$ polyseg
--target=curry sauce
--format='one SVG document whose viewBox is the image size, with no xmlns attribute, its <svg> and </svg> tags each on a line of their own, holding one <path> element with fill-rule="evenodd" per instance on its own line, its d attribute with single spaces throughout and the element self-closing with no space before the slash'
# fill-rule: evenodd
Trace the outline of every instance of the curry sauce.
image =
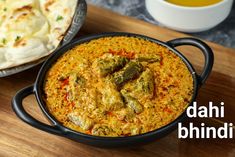
<svg viewBox="0 0 235 157">
<path fill-rule="evenodd" d="M 121 37 L 108 37 L 97 39 L 84 43 L 73 48 L 60 57 L 48 72 L 44 84 L 44 100 L 50 113 L 60 122 L 65 126 L 76 131 L 97 136 L 110 136 L 114 137 L 121 136 L 129 136 L 141 134 L 160 128 L 168 124 L 177 118 L 185 109 L 191 100 L 193 91 L 193 79 L 191 74 L 187 67 L 181 59 L 167 48 L 163 46 L 141 38 L 120 36 Z"/>
</svg>

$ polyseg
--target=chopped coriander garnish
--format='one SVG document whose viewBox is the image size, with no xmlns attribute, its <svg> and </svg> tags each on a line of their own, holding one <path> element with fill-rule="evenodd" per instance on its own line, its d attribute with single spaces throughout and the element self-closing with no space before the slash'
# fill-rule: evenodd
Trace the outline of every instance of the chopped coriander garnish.
<svg viewBox="0 0 235 157">
<path fill-rule="evenodd" d="M 63 16 L 59 16 L 61 15 L 57 16 L 56 21 L 58 21 L 63 20 Z"/>
<path fill-rule="evenodd" d="M 15 40 L 16 41 L 20 40 L 21 37 L 19 36 L 17 36 Z"/>
<path fill-rule="evenodd" d="M 7 44 L 5 43 L 7 42 L 5 38 L 3 38 L 2 41 L 3 44 Z"/>
<path fill-rule="evenodd" d="M 7 11 L 7 8 L 4 8 L 3 11 Z"/>
</svg>

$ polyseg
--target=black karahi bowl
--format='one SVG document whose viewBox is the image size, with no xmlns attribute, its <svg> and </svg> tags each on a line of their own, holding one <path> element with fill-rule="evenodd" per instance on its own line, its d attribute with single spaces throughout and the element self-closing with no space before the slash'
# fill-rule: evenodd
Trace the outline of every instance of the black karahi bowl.
<svg viewBox="0 0 235 157">
<path fill-rule="evenodd" d="M 193 95 L 191 100 L 188 106 L 191 106 L 197 95 L 199 87 L 204 84 L 209 75 L 212 70 L 214 58 L 213 53 L 210 47 L 206 44 L 200 40 L 193 38 L 181 38 L 172 40 L 167 42 L 163 42 L 146 36 L 136 34 L 126 33 L 114 32 L 112 33 L 104 33 L 100 34 L 92 35 L 78 39 L 62 47 L 52 54 L 45 62 L 41 68 L 38 74 L 36 81 L 33 85 L 27 87 L 19 91 L 14 97 L 12 101 L 12 105 L 13 109 L 18 117 L 25 122 L 34 127 L 44 131 L 71 139 L 81 143 L 101 147 L 131 146 L 150 142 L 160 138 L 168 134 L 174 130 L 179 122 L 183 121 L 186 117 L 186 110 L 177 118 L 173 121 L 167 125 L 158 129 L 142 134 L 133 136 L 121 137 L 103 137 L 90 135 L 74 131 L 64 126 L 54 118 L 50 112 L 49 112 L 43 99 L 43 88 L 44 82 L 47 72 L 56 61 L 60 57 L 69 50 L 74 47 L 80 44 L 88 42 L 95 39 L 106 37 L 124 36 L 129 37 L 135 37 L 140 38 L 162 45 L 181 58 L 187 67 L 191 74 L 194 82 Z M 204 68 L 201 74 L 198 75 L 191 64 L 180 52 L 175 49 L 175 47 L 184 45 L 194 46 L 200 49 L 204 56 L 205 60 Z M 46 124 L 39 121 L 27 113 L 23 107 L 22 102 L 24 98 L 32 94 L 34 94 L 40 107 L 44 114 L 51 123 L 51 125 Z"/>
</svg>

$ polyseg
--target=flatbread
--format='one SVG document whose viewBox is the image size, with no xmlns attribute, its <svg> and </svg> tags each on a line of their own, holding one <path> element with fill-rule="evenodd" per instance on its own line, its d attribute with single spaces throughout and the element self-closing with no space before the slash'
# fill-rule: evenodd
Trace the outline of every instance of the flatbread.
<svg viewBox="0 0 235 157">
<path fill-rule="evenodd" d="M 21 1 L 9 0 L 0 1 L 0 70 L 20 65 L 29 62 L 34 61 L 45 56 L 49 55 L 54 50 L 58 47 L 71 23 L 73 18 L 78 0 L 27 0 Z"/>
</svg>

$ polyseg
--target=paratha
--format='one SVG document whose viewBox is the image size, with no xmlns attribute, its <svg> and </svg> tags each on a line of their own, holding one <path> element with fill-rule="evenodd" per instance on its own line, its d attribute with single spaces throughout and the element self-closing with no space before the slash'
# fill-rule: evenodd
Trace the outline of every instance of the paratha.
<svg viewBox="0 0 235 157">
<path fill-rule="evenodd" d="M 0 70 L 20 65 L 28 62 L 33 61 L 48 55 L 56 49 L 60 43 L 64 36 L 72 21 L 75 11 L 78 0 L 25 0 L 21 1 L 9 0 L 1 0 L 0 3 Z"/>
</svg>

